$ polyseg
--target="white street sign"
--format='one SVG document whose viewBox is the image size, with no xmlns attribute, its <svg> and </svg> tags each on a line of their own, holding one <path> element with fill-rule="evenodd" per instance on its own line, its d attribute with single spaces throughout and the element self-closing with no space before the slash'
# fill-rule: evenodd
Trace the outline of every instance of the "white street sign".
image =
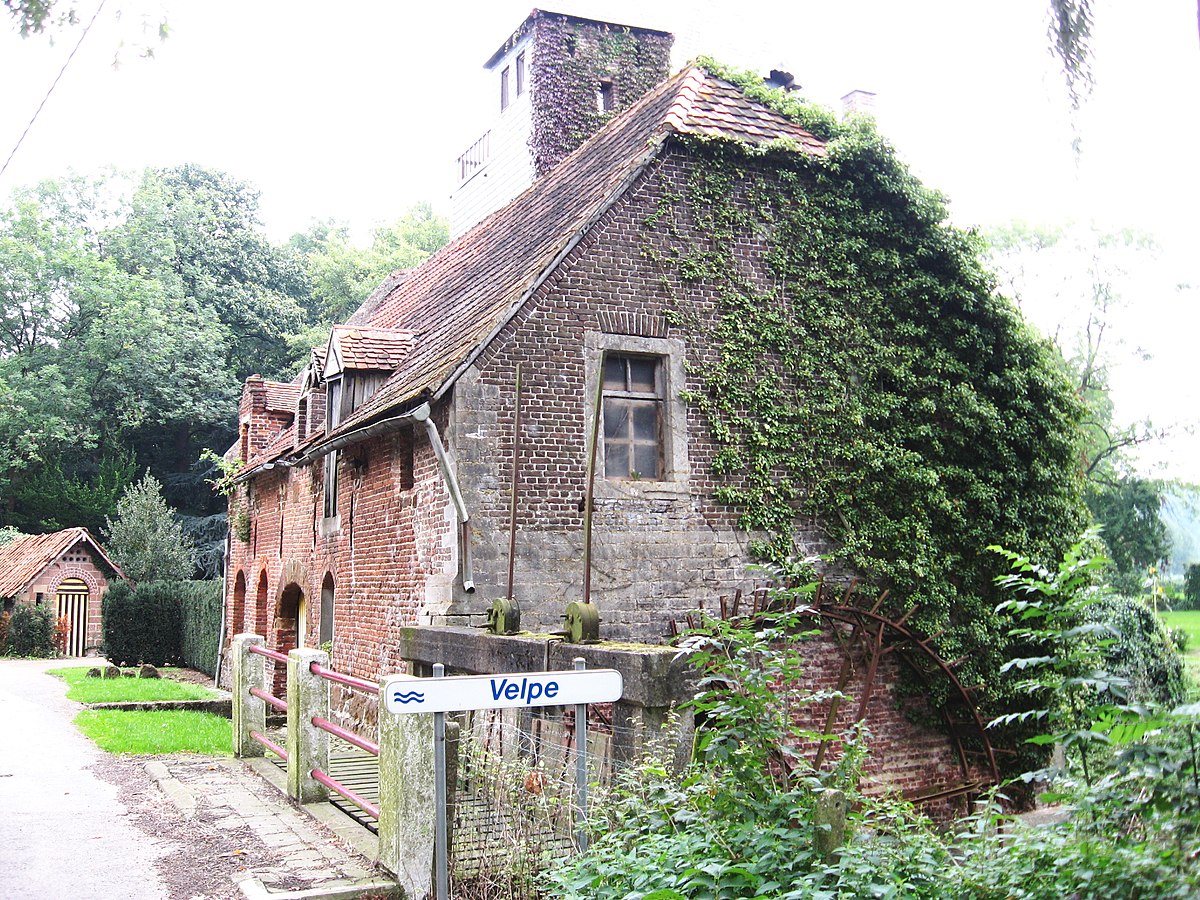
<svg viewBox="0 0 1200 900">
<path fill-rule="evenodd" d="M 401 676 L 388 679 L 384 685 L 385 709 L 392 714 L 430 713 L 477 709 L 508 708 L 612 702 L 619 700 L 624 692 L 621 672 L 609 669 L 591 669 L 548 672 L 420 678 Z"/>
</svg>

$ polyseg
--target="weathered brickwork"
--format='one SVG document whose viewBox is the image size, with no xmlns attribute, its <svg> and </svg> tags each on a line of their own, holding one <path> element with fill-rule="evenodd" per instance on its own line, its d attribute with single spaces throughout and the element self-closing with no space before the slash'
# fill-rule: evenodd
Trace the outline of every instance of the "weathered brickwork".
<svg viewBox="0 0 1200 900">
<path fill-rule="evenodd" d="M 332 578 L 334 611 L 331 665 L 369 680 L 401 669 L 403 664 L 387 636 L 401 625 L 420 624 L 431 609 L 445 606 L 456 561 L 453 554 L 454 519 L 432 449 L 423 436 L 402 430 L 356 445 L 339 454 L 339 515 L 336 522 L 324 519 L 324 470 L 321 462 L 301 467 L 273 469 L 254 478 L 250 494 L 251 529 L 248 542 L 233 541 L 229 572 L 231 632 L 249 630 L 267 635 L 269 645 L 282 650 L 295 645 L 296 627 L 290 624 L 292 610 L 283 608 L 289 584 L 298 586 L 306 646 L 318 643 L 323 585 Z"/>
<path fill-rule="evenodd" d="M 667 339 L 682 351 L 686 371 L 702 371 L 716 361 L 716 349 L 707 338 L 714 318 L 715 286 L 700 284 L 681 285 L 646 256 L 646 245 L 657 237 L 645 224 L 665 194 L 683 195 L 690 162 L 686 156 L 670 154 L 614 207 L 496 339 L 455 389 L 453 441 L 472 517 L 478 594 L 457 596 L 453 612 L 481 614 L 487 606 L 479 600 L 506 594 L 516 368 L 521 364 L 523 421 L 514 593 L 522 608 L 524 626 L 534 630 L 556 630 L 567 603 L 582 598 L 583 514 L 591 407 L 596 389 L 588 384 L 588 367 L 596 368 L 599 356 L 588 354 L 588 334 L 610 335 L 609 349 L 623 347 L 622 338 Z M 715 502 L 711 461 L 717 449 L 709 437 L 707 424 L 695 409 L 678 402 L 667 413 L 685 418 L 675 437 L 687 443 L 683 470 L 669 473 L 669 482 L 598 481 L 593 518 L 593 588 L 607 638 L 661 642 L 669 635 L 669 622 L 747 583 L 748 535 L 737 527 L 737 512 Z M 762 255 L 769 248 L 762 239 L 747 239 L 742 245 L 747 277 L 765 279 Z M 701 387 L 693 374 L 669 387 L 674 394 Z M 823 549 L 816 531 L 809 536 L 813 553 Z M 673 315 L 686 303 L 687 316 Z"/>
<path fill-rule="evenodd" d="M 701 248 L 708 239 L 682 200 L 675 200 L 669 227 L 656 217 L 667 198 L 685 198 L 693 160 L 683 149 L 661 155 L 587 233 L 432 408 L 467 509 L 475 591 L 466 591 L 458 519 L 426 429 L 409 422 L 338 449 L 338 517 L 324 519 L 324 459 L 260 470 L 245 490 L 251 522 L 247 541 L 234 540 L 229 572 L 231 631 L 251 629 L 267 635 L 270 645 L 284 649 L 302 633 L 305 645 L 318 643 L 323 587 L 333 586 L 332 666 L 368 680 L 407 668 L 395 636 L 406 625 L 482 625 L 489 603 L 507 591 L 509 523 L 514 454 L 520 454 L 514 589 L 526 631 L 558 631 L 567 602 L 582 599 L 587 455 L 598 371 L 606 351 L 660 355 L 667 380 L 665 474 L 663 480 L 595 480 L 592 590 L 606 640 L 662 643 L 671 623 L 749 583 L 749 535 L 738 527 L 738 512 L 713 500 L 718 483 L 711 469 L 717 448 L 700 413 L 678 397 L 702 386 L 696 374 L 716 364 L 717 286 L 681 280 L 649 252 L 680 240 Z M 965 780 L 948 737 L 914 722 L 919 718 L 892 690 L 900 675 L 891 656 L 878 671 L 867 717 L 874 751 L 866 770 L 878 787 L 908 791 Z M 270 406 L 271 383 L 250 380 L 240 410 L 250 460 L 269 447 L 291 420 Z M 762 222 L 737 240 L 739 275 L 765 286 L 770 229 Z M 810 686 L 819 690 L 835 685 L 843 656 L 836 641 L 821 638 L 806 645 Z M 374 700 L 336 689 L 333 714 L 346 722 L 374 722 Z M 802 548 L 815 554 L 827 549 L 814 523 L 800 532 Z M 514 435 L 517 366 L 522 378 L 522 430 Z M 842 710 L 837 728 L 849 726 L 852 703 Z M 749 211 L 746 197 L 731 199 Z M 304 442 L 288 436 L 289 449 Z M 774 177 L 764 163 L 761 178 Z"/>
</svg>

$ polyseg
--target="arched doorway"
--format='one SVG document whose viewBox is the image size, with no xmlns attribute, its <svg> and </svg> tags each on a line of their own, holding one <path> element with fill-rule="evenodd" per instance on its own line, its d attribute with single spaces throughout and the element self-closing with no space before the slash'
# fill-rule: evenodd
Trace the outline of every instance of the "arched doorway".
<svg viewBox="0 0 1200 900">
<path fill-rule="evenodd" d="M 83 656 L 87 645 L 87 629 L 89 592 L 88 585 L 81 578 L 69 578 L 62 581 L 57 590 L 57 617 L 61 620 L 64 616 L 69 622 L 70 628 L 65 649 L 66 655 L 74 657 Z"/>
<path fill-rule="evenodd" d="M 265 569 L 261 571 L 256 594 L 255 619 L 254 633 L 267 638 L 270 626 L 270 617 L 268 576 Z"/>
<path fill-rule="evenodd" d="M 286 654 L 292 649 L 302 645 L 303 635 L 303 624 L 305 612 L 304 594 L 299 585 L 292 581 L 283 588 L 276 611 L 273 646 L 278 652 Z M 273 682 L 275 696 L 286 697 L 286 665 L 276 663 Z"/>
<path fill-rule="evenodd" d="M 238 570 L 233 591 L 233 600 L 230 621 L 230 634 L 231 638 L 242 632 L 245 628 L 246 581 L 244 571 Z"/>
<path fill-rule="evenodd" d="M 327 573 L 322 583 L 318 643 L 319 647 L 326 647 L 332 643 L 334 631 L 334 581 L 331 573 Z"/>
</svg>

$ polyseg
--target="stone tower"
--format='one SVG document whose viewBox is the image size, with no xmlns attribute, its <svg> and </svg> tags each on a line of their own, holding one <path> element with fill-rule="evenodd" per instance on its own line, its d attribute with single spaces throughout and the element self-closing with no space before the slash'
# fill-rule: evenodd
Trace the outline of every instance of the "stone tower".
<svg viewBox="0 0 1200 900">
<path fill-rule="evenodd" d="M 495 91 L 497 117 L 492 126 L 457 159 L 451 206 L 451 238 L 455 237 L 507 203 L 566 156 L 609 119 L 668 76 L 673 36 L 668 32 L 622 25 L 535 9 L 485 64 Z"/>
</svg>

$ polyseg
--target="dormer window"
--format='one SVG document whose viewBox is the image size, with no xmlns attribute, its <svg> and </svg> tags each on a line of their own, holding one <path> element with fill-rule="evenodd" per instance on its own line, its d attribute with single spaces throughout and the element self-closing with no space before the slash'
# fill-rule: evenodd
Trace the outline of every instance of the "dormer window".
<svg viewBox="0 0 1200 900">
<path fill-rule="evenodd" d="M 413 337 L 411 332 L 343 325 L 333 327 L 325 357 L 322 375 L 325 386 L 325 419 L 327 436 L 333 434 L 354 412 L 367 403 L 402 362 L 412 346 Z M 338 496 L 339 451 L 333 450 L 324 455 L 325 518 L 332 519 L 338 514 Z"/>
</svg>

